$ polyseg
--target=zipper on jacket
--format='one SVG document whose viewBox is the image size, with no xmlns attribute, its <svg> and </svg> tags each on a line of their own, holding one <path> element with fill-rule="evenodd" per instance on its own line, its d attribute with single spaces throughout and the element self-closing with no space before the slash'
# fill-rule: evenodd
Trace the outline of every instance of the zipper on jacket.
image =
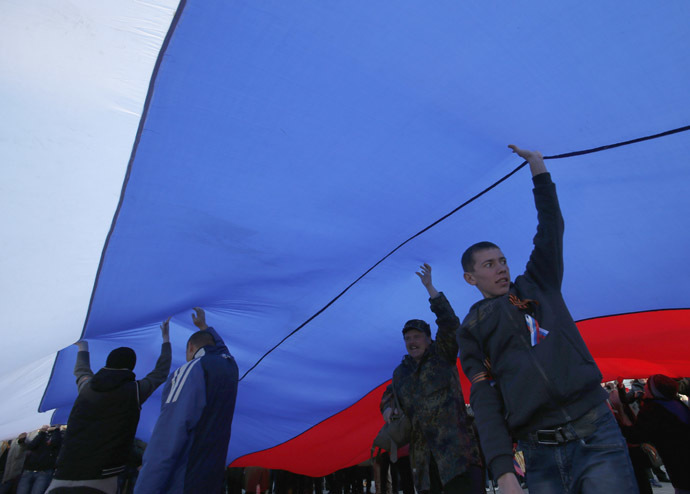
<svg viewBox="0 0 690 494">
<path fill-rule="evenodd" d="M 527 346 L 528 352 L 532 361 L 534 365 L 540 373 L 546 385 L 546 390 L 550 398 L 553 402 L 563 414 L 565 418 L 565 423 L 571 422 L 573 420 L 571 418 L 564 408 L 560 405 L 559 405 L 552 392 L 552 386 L 545 372 L 537 360 L 534 356 L 532 350 L 533 348 L 530 344 L 525 338 L 523 334 L 520 335 L 522 342 Z"/>
</svg>

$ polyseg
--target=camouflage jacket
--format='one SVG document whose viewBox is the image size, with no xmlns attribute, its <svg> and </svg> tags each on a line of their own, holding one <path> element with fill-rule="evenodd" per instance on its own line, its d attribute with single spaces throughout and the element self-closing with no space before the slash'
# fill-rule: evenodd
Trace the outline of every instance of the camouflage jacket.
<svg viewBox="0 0 690 494">
<path fill-rule="evenodd" d="M 410 444 L 410 458 L 414 469 L 417 492 L 428 491 L 430 487 L 429 473 L 430 455 L 436 461 L 442 483 L 446 484 L 456 476 L 464 473 L 469 465 L 483 465 L 473 421 L 467 414 L 456 364 L 458 349 L 454 332 L 461 324 L 443 293 L 431 300 L 431 309 L 437 316 L 438 333 L 418 364 L 411 356 L 406 355 L 394 372 L 392 384 L 402 408 L 412 423 L 412 436 Z M 394 407 L 394 398 L 390 385 L 382 397 L 381 408 Z"/>
</svg>

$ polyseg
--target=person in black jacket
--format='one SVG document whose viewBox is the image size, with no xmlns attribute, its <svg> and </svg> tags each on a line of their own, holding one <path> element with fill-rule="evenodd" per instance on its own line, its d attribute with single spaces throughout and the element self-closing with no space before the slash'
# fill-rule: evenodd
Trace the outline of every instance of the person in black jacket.
<svg viewBox="0 0 690 494">
<path fill-rule="evenodd" d="M 690 409 L 678 399 L 678 383 L 668 376 L 657 374 L 650 377 L 647 381 L 640 410 L 633 425 L 624 429 L 625 434 L 631 441 L 640 442 L 650 442 L 655 446 L 664 463 L 671 481 L 677 493 L 690 493 L 690 471 L 688 467 L 690 463 Z"/>
<path fill-rule="evenodd" d="M 526 478 L 529 490 L 534 492 L 623 493 L 637 492 L 637 488 L 625 441 L 606 403 L 607 394 L 600 385 L 601 373 L 583 341 L 562 297 L 563 260 L 562 245 L 564 226 L 554 185 L 539 152 L 523 150 L 511 144 L 511 149 L 529 163 L 533 178 L 538 224 L 533 250 L 525 271 L 512 282 L 506 259 L 498 246 L 487 241 L 472 245 L 462 256 L 465 281 L 478 288 L 484 298 L 472 306 L 457 334 L 463 371 L 472 384 L 470 402 L 475 413 L 482 449 L 503 494 L 522 493 L 513 466 L 513 438 L 518 439 L 526 460 Z"/>
<path fill-rule="evenodd" d="M 89 492 L 116 493 L 118 475 L 124 471 L 132 446 L 140 415 L 141 404 L 166 380 L 171 364 L 171 346 L 169 340 L 169 317 L 161 326 L 163 342 L 155 369 L 141 380 L 135 380 L 134 368 L 137 354 L 129 347 L 120 347 L 110 352 L 105 366 L 94 375 L 90 367 L 88 345 L 86 341 L 77 342 L 79 349 L 74 371 L 79 392 L 71 410 L 61 452 L 58 457 L 55 474 L 47 492 L 55 494 L 70 492 L 78 488 L 90 488 Z"/>
</svg>

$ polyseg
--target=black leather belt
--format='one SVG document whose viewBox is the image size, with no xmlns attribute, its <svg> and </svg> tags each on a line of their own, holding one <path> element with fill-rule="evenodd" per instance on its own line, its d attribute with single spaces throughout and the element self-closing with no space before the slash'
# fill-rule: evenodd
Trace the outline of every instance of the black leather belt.
<svg viewBox="0 0 690 494">
<path fill-rule="evenodd" d="M 552 429 L 541 429 L 531 433 L 528 433 L 526 439 L 533 442 L 544 445 L 554 445 L 563 444 L 578 439 L 584 438 L 590 435 L 596 431 L 595 421 L 604 413 L 611 413 L 605 402 L 593 408 L 580 418 L 564 424 Z"/>
<path fill-rule="evenodd" d="M 581 437 L 576 430 L 576 432 L 571 431 L 566 425 L 554 429 L 538 430 L 534 433 L 530 434 L 530 439 L 539 444 L 548 445 L 552 445 L 563 444 L 573 440 L 579 439 Z M 595 431 L 592 425 L 592 430 L 590 433 Z"/>
</svg>

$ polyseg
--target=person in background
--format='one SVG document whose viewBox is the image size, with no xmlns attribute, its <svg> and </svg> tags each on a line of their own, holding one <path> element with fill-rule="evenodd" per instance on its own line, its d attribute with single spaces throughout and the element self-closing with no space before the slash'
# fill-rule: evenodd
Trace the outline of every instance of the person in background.
<svg viewBox="0 0 690 494">
<path fill-rule="evenodd" d="M 629 398 L 623 383 L 623 378 L 619 377 L 617 381 L 606 383 L 605 388 L 609 393 L 608 403 L 619 427 L 624 432 L 626 427 L 631 426 L 634 422 L 635 418 L 635 414 L 626 401 Z M 651 465 L 646 453 L 642 449 L 641 445 L 627 441 L 628 452 L 630 456 L 638 487 L 639 494 L 652 494 L 652 487 L 647 473 Z"/>
<path fill-rule="evenodd" d="M 28 452 L 24 463 L 24 470 L 19 481 L 17 488 L 17 494 L 43 494 L 46 490 L 52 479 L 56 461 L 62 442 L 62 435 L 59 427 L 45 425 L 39 429 L 34 437 L 30 440 L 26 440 L 23 445 Z"/>
<path fill-rule="evenodd" d="M 2 478 L 2 485 L 3 489 L 10 489 L 6 492 L 15 492 L 18 483 L 22 473 L 26 456 L 28 452 L 23 446 L 23 443 L 28 435 L 24 431 L 15 439 L 11 441 L 7 455 L 4 474 Z"/>
<path fill-rule="evenodd" d="M 644 394 L 640 410 L 633 425 L 625 430 L 626 436 L 630 441 L 652 443 L 657 450 L 662 459 L 675 490 L 676 494 L 690 494 L 690 426 L 690 409 L 681 402 L 678 397 L 678 383 L 667 375 L 655 374 L 648 379 L 644 389 Z"/>
<path fill-rule="evenodd" d="M 10 442 L 4 440 L 0 442 L 0 494 L 7 494 L 11 491 L 13 486 L 11 482 L 5 482 L 2 480 L 4 476 L 5 471 L 9 454 L 10 446 Z"/>
</svg>

